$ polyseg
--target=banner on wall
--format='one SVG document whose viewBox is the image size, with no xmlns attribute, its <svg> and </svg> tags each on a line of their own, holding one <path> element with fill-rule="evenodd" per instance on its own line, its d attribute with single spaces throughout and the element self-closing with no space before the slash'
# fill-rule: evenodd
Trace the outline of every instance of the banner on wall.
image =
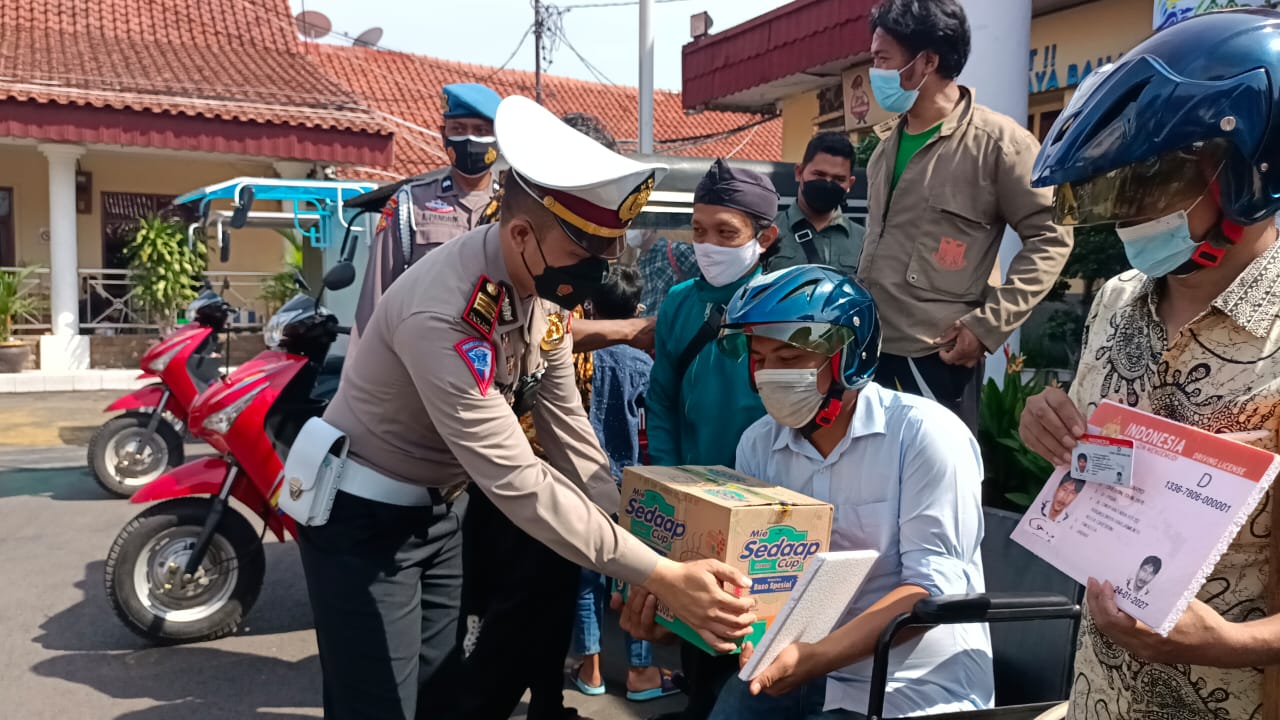
<svg viewBox="0 0 1280 720">
<path fill-rule="evenodd" d="M 1266 0 L 1154 0 L 1152 30 L 1160 30 L 1175 24 L 1190 17 L 1212 11 L 1242 7 L 1260 7 L 1268 5 Z"/>
</svg>

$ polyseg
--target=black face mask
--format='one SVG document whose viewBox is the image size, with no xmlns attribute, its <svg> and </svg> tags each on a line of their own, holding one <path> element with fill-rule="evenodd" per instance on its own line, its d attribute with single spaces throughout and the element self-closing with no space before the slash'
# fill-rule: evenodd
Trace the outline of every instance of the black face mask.
<svg viewBox="0 0 1280 720">
<path fill-rule="evenodd" d="M 609 262 L 597 257 L 588 257 L 569 265 L 561 266 L 552 266 L 547 262 L 539 237 L 534 233 L 534 238 L 544 265 L 544 271 L 540 274 L 534 276 L 522 251 L 521 257 L 526 269 L 533 278 L 535 292 L 539 297 L 556 303 L 565 309 L 572 309 L 592 298 L 603 285 L 609 269 Z"/>
<path fill-rule="evenodd" d="M 801 193 L 807 207 L 814 212 L 821 215 L 830 213 L 840 206 L 847 192 L 841 185 L 829 180 L 817 179 L 803 182 Z"/>
<path fill-rule="evenodd" d="M 474 136 L 459 136 L 445 138 L 446 147 L 451 158 L 453 167 L 464 176 L 474 177 L 482 175 L 487 172 L 497 159 L 498 155 L 495 139 L 491 137 L 487 138 L 481 138 Z"/>
</svg>

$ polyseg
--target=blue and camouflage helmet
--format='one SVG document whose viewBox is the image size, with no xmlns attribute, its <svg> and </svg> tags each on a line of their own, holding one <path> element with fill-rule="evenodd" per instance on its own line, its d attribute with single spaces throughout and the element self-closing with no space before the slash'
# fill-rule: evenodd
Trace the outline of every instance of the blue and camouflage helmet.
<svg viewBox="0 0 1280 720">
<path fill-rule="evenodd" d="M 757 335 L 768 337 L 829 357 L 839 356 L 839 380 L 846 388 L 855 390 L 864 386 L 874 376 L 880 353 L 880 327 L 874 302 L 869 291 L 857 280 L 828 267 L 815 265 L 801 265 L 758 276 L 738 290 L 727 307 L 717 345 L 730 357 L 741 358 L 749 353 L 750 337 Z"/>
<path fill-rule="evenodd" d="M 1207 12 L 1152 35 L 1116 62 L 1088 74 L 1050 130 L 1033 168 L 1032 186 L 1055 186 L 1055 221 L 1065 225 L 1147 220 L 1177 212 L 1214 189 L 1225 219 L 1242 226 L 1257 223 L 1280 211 L 1280 41 L 1280 13 L 1265 8 Z"/>
</svg>

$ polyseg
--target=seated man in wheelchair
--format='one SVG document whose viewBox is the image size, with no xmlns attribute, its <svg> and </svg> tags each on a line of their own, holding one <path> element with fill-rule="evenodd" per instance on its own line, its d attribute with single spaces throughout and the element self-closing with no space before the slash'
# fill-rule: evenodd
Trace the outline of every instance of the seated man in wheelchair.
<svg viewBox="0 0 1280 720">
<path fill-rule="evenodd" d="M 763 275 L 740 289 L 729 305 L 719 343 L 728 354 L 749 355 L 753 384 L 769 414 L 746 430 L 737 448 L 737 470 L 831 503 L 835 507 L 831 550 L 878 550 L 880 558 L 833 632 L 820 642 L 793 644 L 748 684 L 733 678 L 719 697 L 711 720 L 861 718 L 870 698 L 871 656 L 883 627 L 927 596 L 983 592 L 981 483 L 983 475 L 978 443 L 957 416 L 932 400 L 890 390 L 872 382 L 879 355 L 879 323 L 871 295 L 859 282 L 827 267 L 805 265 Z M 884 711 L 889 717 L 986 708 L 994 702 L 990 638 L 985 624 L 945 625 L 924 633 L 904 634 L 892 658 Z M 623 614 L 624 626 L 644 635 L 657 634 L 637 592 Z"/>
</svg>

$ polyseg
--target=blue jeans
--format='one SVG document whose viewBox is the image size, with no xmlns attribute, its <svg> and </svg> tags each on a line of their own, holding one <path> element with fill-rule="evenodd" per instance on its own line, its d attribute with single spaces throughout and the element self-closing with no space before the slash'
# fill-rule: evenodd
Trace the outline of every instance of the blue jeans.
<svg viewBox="0 0 1280 720">
<path fill-rule="evenodd" d="M 775 697 L 762 693 L 756 696 L 752 696 L 746 683 L 734 677 L 725 685 L 708 720 L 865 720 L 865 716 L 856 712 L 844 710 L 824 711 L 826 677 L 816 679 L 784 696 Z"/>
<path fill-rule="evenodd" d="M 583 569 L 581 573 L 574 634 L 573 651 L 579 655 L 588 655 L 599 654 L 601 638 L 600 624 L 604 616 L 605 599 L 608 595 L 605 577 L 595 572 Z M 651 648 L 648 642 L 635 640 L 629 635 L 625 635 L 630 667 L 645 668 L 652 666 Z"/>
</svg>

